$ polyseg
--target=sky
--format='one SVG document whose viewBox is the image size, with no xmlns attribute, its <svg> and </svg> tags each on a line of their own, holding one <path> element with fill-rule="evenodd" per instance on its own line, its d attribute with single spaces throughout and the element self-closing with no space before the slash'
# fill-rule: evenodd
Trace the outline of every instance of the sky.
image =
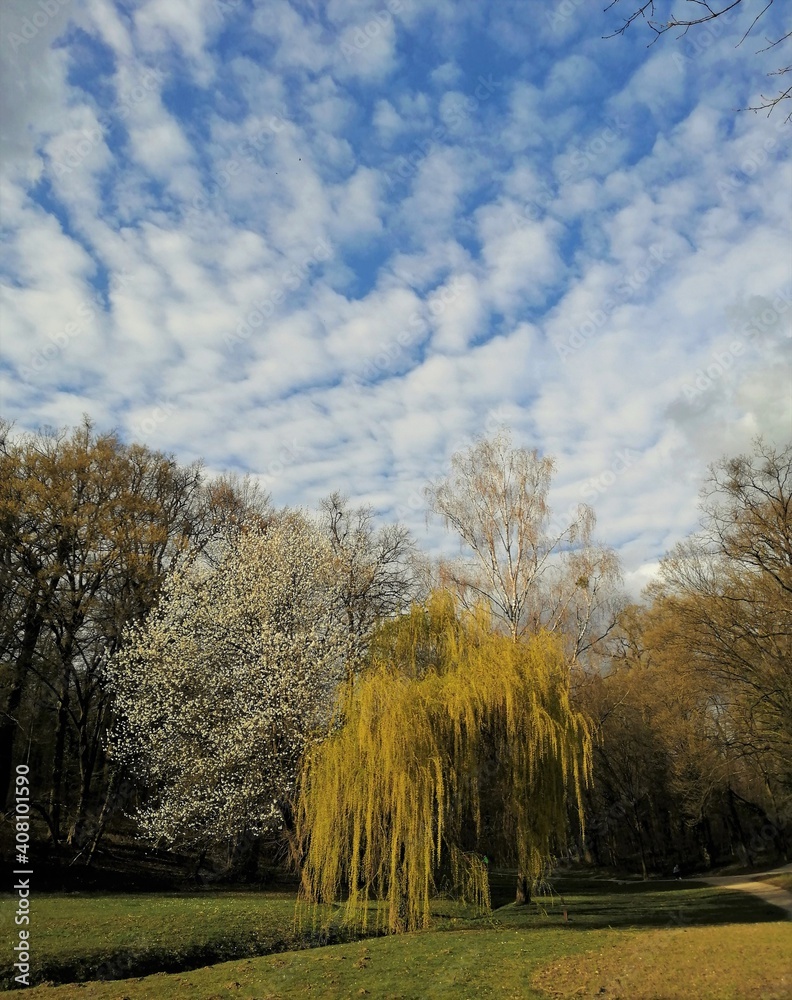
<svg viewBox="0 0 792 1000">
<path fill-rule="evenodd" d="M 651 578 L 662 555 L 698 526 L 697 496 L 709 462 L 749 450 L 757 434 L 776 444 L 792 439 L 792 177 L 788 112 L 740 112 L 773 90 L 784 53 L 760 50 L 783 32 L 780 4 L 772 7 L 743 44 L 736 44 L 766 0 L 746 0 L 727 18 L 680 39 L 670 32 L 655 44 L 644 23 L 609 38 L 633 9 L 626 0 L 603 12 L 605 1 L 379 0 L 4 0 L 0 37 L 2 99 L 0 413 L 22 429 L 76 424 L 86 412 L 98 426 L 210 469 L 251 474 L 281 504 L 313 506 L 335 489 L 374 508 L 381 522 L 403 521 L 430 552 L 448 547 L 440 525 L 426 519 L 423 486 L 448 471 L 450 455 L 506 425 L 516 443 L 556 458 L 551 497 L 558 525 L 585 502 L 597 512 L 597 537 L 618 552 L 632 594 Z"/>
</svg>

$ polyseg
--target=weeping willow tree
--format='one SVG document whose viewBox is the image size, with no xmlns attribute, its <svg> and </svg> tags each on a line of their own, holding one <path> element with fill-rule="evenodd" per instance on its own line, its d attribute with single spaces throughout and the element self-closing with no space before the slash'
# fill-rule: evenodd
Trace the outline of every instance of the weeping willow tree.
<svg viewBox="0 0 792 1000">
<path fill-rule="evenodd" d="M 310 749 L 304 761 L 297 815 L 297 836 L 300 847 L 303 896 L 314 903 L 346 897 L 346 919 L 365 928 L 371 900 L 385 900 L 378 917 L 392 932 L 424 927 L 430 922 L 430 901 L 442 877 L 460 897 L 488 907 L 489 893 L 484 851 L 517 866 L 524 891 L 539 879 L 555 846 L 564 840 L 569 797 L 576 804 L 582 824 L 581 791 L 590 773 L 591 737 L 587 720 L 569 705 L 569 671 L 559 639 L 545 633 L 517 641 L 494 630 L 489 612 L 483 608 L 459 616 L 450 595 L 442 592 L 382 629 L 373 642 L 369 667 L 342 695 L 337 724 L 330 736 Z"/>
</svg>

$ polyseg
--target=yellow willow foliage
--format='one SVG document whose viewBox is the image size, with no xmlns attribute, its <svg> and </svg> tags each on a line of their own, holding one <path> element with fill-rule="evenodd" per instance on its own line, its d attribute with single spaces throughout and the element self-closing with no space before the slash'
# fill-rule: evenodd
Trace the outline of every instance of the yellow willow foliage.
<svg viewBox="0 0 792 1000">
<path fill-rule="evenodd" d="M 481 609 L 460 619 L 448 594 L 440 593 L 401 619 L 386 626 L 375 641 L 369 669 L 344 693 L 339 708 L 339 724 L 327 739 L 308 752 L 302 770 L 296 832 L 303 856 L 303 895 L 315 903 L 345 896 L 347 920 L 365 928 L 371 899 L 385 900 L 380 919 L 393 931 L 427 926 L 437 875 L 443 871 L 459 896 L 488 907 L 487 870 L 476 850 L 482 831 L 482 801 L 487 803 L 489 845 L 493 843 L 491 816 L 495 809 L 498 857 L 516 863 L 520 872 L 536 882 L 549 859 L 554 845 L 565 838 L 567 796 L 571 796 L 581 814 L 581 787 L 590 773 L 591 738 L 587 720 L 569 706 L 569 672 L 560 641 L 547 633 L 517 641 L 494 630 L 487 612 Z"/>
</svg>

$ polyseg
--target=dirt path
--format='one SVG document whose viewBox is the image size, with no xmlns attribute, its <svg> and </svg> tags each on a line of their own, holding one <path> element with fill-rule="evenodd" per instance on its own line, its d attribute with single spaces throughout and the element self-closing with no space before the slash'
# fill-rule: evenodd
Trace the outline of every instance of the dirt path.
<svg viewBox="0 0 792 1000">
<path fill-rule="evenodd" d="M 725 888 L 746 891 L 752 893 L 767 902 L 784 910 L 788 919 L 792 919 L 792 893 L 770 883 L 760 881 L 764 876 L 785 873 L 792 871 L 792 864 L 769 871 L 745 875 L 727 876 L 698 876 L 696 880 Z"/>
</svg>

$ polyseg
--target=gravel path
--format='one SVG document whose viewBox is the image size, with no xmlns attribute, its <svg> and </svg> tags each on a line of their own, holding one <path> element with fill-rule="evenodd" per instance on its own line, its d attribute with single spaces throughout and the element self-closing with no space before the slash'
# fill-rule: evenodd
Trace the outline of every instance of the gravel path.
<svg viewBox="0 0 792 1000">
<path fill-rule="evenodd" d="M 761 880 L 764 876 L 785 873 L 792 871 L 792 864 L 770 871 L 746 875 L 726 876 L 697 876 L 695 880 L 726 888 L 747 891 L 780 908 L 784 911 L 788 919 L 792 919 L 792 893 L 772 884 Z"/>
</svg>

